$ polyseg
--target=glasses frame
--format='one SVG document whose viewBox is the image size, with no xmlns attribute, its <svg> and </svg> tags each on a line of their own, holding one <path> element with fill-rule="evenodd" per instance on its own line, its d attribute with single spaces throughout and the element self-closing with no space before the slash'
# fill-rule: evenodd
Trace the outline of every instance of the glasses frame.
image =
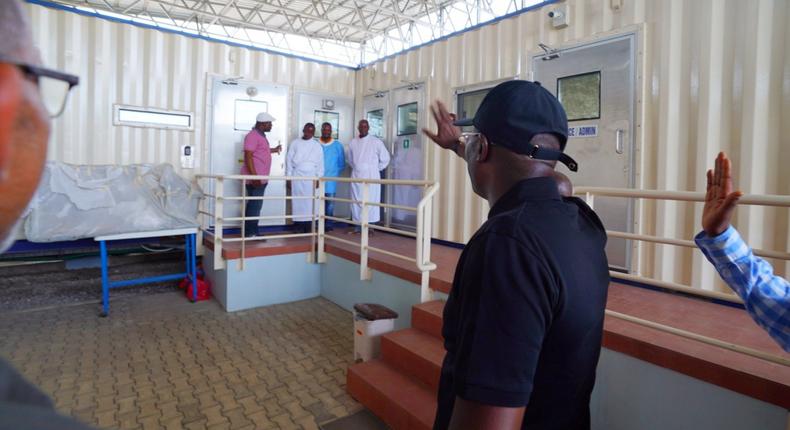
<svg viewBox="0 0 790 430">
<path fill-rule="evenodd" d="M 50 118 L 55 118 L 61 115 L 64 111 L 68 95 L 74 87 L 79 84 L 79 77 L 75 75 L 70 74 L 47 68 L 23 62 L 16 61 L 0 56 L 0 63 L 3 63 L 13 65 L 17 67 L 25 74 L 29 76 L 33 76 L 36 80 L 37 85 L 40 78 L 45 77 L 54 79 L 68 83 L 68 89 L 59 110 L 55 113 L 49 112 Z"/>
</svg>

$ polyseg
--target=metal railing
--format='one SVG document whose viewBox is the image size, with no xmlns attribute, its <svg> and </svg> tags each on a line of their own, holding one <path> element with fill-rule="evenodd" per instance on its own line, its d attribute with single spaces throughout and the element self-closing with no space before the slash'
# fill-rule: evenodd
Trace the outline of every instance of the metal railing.
<svg viewBox="0 0 790 430">
<path fill-rule="evenodd" d="M 705 193 L 699 192 L 643 190 L 595 187 L 576 187 L 574 194 L 583 196 L 590 207 L 594 208 L 595 197 L 612 197 L 692 202 L 705 202 Z M 790 359 L 694 333 L 606 309 L 606 315 L 637 324 L 751 356 L 775 363 L 790 366 Z M 736 303 L 744 303 L 736 294 L 705 290 L 700 288 L 647 277 L 641 275 L 610 271 L 611 278 L 640 283 L 693 295 Z M 661 237 L 641 234 L 607 230 L 607 236 L 638 241 L 689 248 L 698 248 L 693 240 Z M 776 195 L 745 195 L 739 199 L 738 205 L 755 205 L 790 208 L 790 196 Z M 786 252 L 755 249 L 754 253 L 759 256 L 784 260 L 790 260 L 790 253 Z"/>
<path fill-rule="evenodd" d="M 431 181 L 407 180 L 379 180 L 375 179 L 299 177 L 243 175 L 195 175 L 198 181 L 208 181 L 213 187 L 213 194 L 206 194 L 199 209 L 199 242 L 202 246 L 203 233 L 213 236 L 214 250 L 214 269 L 226 268 L 222 252 L 224 243 L 241 242 L 241 255 L 238 268 L 243 271 L 248 242 L 263 240 L 311 237 L 310 261 L 321 263 L 326 262 L 326 242 L 333 241 L 360 248 L 360 280 L 370 280 L 372 275 L 369 265 L 370 251 L 414 263 L 421 274 L 421 302 L 433 299 L 433 291 L 430 287 L 430 272 L 437 267 L 431 260 L 432 214 L 433 198 L 439 188 L 439 184 Z M 245 237 L 245 220 L 291 219 L 304 216 L 280 215 L 249 217 L 245 216 L 246 202 L 252 200 L 292 200 L 309 199 L 313 202 L 310 233 L 292 233 L 251 237 Z M 270 196 L 256 197 L 246 196 L 246 182 L 255 180 L 276 181 L 312 181 L 315 192 L 313 196 Z M 392 186 L 413 186 L 422 187 L 422 198 L 416 207 L 383 203 L 370 200 L 370 188 L 372 184 Z M 371 207 L 395 209 L 417 213 L 415 231 L 377 225 L 369 223 L 369 212 Z M 370 230 L 378 230 L 416 238 L 416 251 L 413 257 L 370 245 Z M 324 196 L 325 182 L 336 182 L 362 184 L 362 199 L 358 200 Z M 361 208 L 360 221 L 325 215 L 325 201 L 359 204 Z M 326 234 L 326 220 L 358 226 L 360 230 L 360 243 Z M 242 202 L 241 217 L 223 217 L 224 201 L 238 201 Z M 225 196 L 225 181 L 241 181 L 242 196 Z M 241 237 L 228 238 L 223 236 L 223 229 L 236 220 L 241 224 Z M 208 191 L 212 187 L 202 187 Z"/>
</svg>

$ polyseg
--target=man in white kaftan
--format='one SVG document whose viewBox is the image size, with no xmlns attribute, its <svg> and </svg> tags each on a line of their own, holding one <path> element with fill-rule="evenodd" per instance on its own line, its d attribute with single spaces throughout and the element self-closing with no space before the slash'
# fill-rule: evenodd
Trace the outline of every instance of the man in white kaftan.
<svg viewBox="0 0 790 430">
<path fill-rule="evenodd" d="M 323 149 L 320 143 L 314 139 L 315 127 L 312 123 L 306 123 L 303 129 L 303 136 L 290 143 L 286 158 L 286 176 L 322 177 L 324 173 Z M 311 222 L 320 202 L 316 202 L 312 199 L 300 199 L 292 199 L 292 211 L 294 222 L 302 232 L 309 232 L 311 228 Z M 316 183 L 312 181 L 292 181 L 291 193 L 292 197 L 315 197 Z"/>
<path fill-rule="evenodd" d="M 363 119 L 359 123 L 358 127 L 359 135 L 349 143 L 347 160 L 352 170 L 351 177 L 362 179 L 381 179 L 380 172 L 386 168 L 390 161 L 390 156 L 384 144 L 378 137 L 368 135 L 369 127 L 368 121 Z M 381 184 L 368 184 L 369 189 L 367 201 L 376 202 L 381 202 Z M 368 206 L 368 223 L 374 223 L 380 221 L 380 206 Z M 362 200 L 364 185 L 359 183 L 353 183 L 351 187 L 351 199 L 356 200 Z M 351 204 L 352 220 L 359 222 L 362 218 L 362 204 Z"/>
</svg>

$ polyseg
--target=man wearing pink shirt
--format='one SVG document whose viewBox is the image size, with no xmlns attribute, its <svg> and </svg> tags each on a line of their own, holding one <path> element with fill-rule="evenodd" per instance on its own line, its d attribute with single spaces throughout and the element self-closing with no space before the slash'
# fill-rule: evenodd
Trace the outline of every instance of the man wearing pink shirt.
<svg viewBox="0 0 790 430">
<path fill-rule="evenodd" d="M 271 149 L 265 133 L 271 131 L 273 122 L 276 118 L 265 112 L 260 112 L 256 118 L 256 123 L 252 130 L 247 134 L 244 140 L 244 163 L 241 170 L 242 175 L 254 175 L 269 176 L 271 169 L 272 160 L 271 153 L 281 153 L 281 145 Z M 246 196 L 263 197 L 268 182 L 267 180 L 256 180 L 246 182 Z M 245 217 L 259 217 L 263 200 L 250 200 L 246 202 Z M 248 219 L 245 223 L 245 237 L 252 237 L 258 235 L 258 219 Z"/>
</svg>

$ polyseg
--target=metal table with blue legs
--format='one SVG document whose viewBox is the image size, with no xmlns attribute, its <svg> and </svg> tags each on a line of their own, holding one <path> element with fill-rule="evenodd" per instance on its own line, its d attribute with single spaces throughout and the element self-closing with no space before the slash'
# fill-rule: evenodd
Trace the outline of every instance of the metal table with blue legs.
<svg viewBox="0 0 790 430">
<path fill-rule="evenodd" d="M 176 229 L 100 236 L 93 239 L 100 244 L 102 283 L 102 311 L 101 316 L 105 317 L 109 315 L 109 289 L 141 284 L 182 279 L 188 277 L 192 284 L 192 294 L 191 301 L 197 301 L 197 278 L 196 255 L 196 240 L 197 228 Z M 185 235 L 185 241 L 186 271 L 180 273 L 133 279 L 110 282 L 108 272 L 108 255 L 106 242 L 118 240 L 137 239 L 172 236 Z"/>
</svg>

